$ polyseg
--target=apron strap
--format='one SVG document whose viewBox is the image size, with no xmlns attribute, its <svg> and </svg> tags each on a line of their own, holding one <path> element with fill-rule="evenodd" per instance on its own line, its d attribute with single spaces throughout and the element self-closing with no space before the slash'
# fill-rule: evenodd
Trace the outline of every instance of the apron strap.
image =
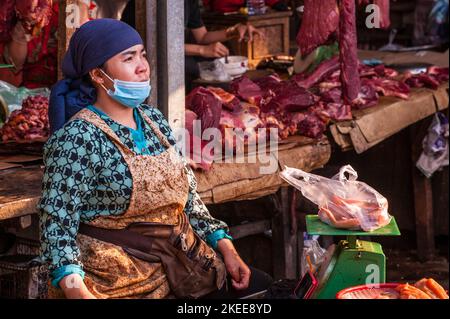
<svg viewBox="0 0 450 319">
<path fill-rule="evenodd" d="M 97 127 L 105 133 L 113 142 L 119 149 L 123 156 L 128 155 L 135 155 L 135 153 L 126 146 L 125 146 L 117 135 L 109 126 L 109 125 L 94 112 L 86 108 L 85 108 L 73 116 L 70 120 L 82 119 L 92 124 Z"/>
<path fill-rule="evenodd" d="M 155 133 L 156 135 L 163 144 L 164 145 L 168 148 L 172 147 L 172 146 L 165 135 L 161 132 L 158 126 L 142 111 L 138 108 L 139 111 L 142 117 L 149 125 Z"/>
</svg>

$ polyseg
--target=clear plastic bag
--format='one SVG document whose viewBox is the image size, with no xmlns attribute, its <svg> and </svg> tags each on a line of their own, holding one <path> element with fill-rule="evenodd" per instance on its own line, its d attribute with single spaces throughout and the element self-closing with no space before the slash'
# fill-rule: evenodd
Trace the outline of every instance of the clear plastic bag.
<svg viewBox="0 0 450 319">
<path fill-rule="evenodd" d="M 317 239 L 313 238 L 309 239 L 304 239 L 304 246 L 301 261 L 301 279 L 312 266 L 314 271 L 318 269 L 323 262 L 326 250 L 321 247 Z"/>
<path fill-rule="evenodd" d="M 230 75 L 226 72 L 223 63 L 221 63 L 219 59 L 215 59 L 217 60 L 200 62 L 198 63 L 199 67 L 200 75 L 201 79 L 205 80 L 206 81 L 216 81 L 223 82 L 230 81 L 231 79 Z"/>
<path fill-rule="evenodd" d="M 50 97 L 50 89 L 46 88 L 27 89 L 26 87 L 17 87 L 6 82 L 0 80 L 0 95 L 5 102 L 7 106 L 8 110 L 6 115 L 8 115 L 15 110 L 22 108 L 22 103 L 24 99 L 30 96 L 41 95 L 46 97 Z"/>
<path fill-rule="evenodd" d="M 287 167 L 280 173 L 282 178 L 290 184 L 302 192 L 304 196 L 319 206 L 319 218 L 324 222 L 334 227 L 338 228 L 355 230 L 372 231 L 385 226 L 389 224 L 392 218 L 388 212 L 388 203 L 387 199 L 370 186 L 363 182 L 357 180 L 358 174 L 349 164 L 341 168 L 338 174 L 329 179 L 321 176 L 308 173 L 298 169 Z"/>
</svg>

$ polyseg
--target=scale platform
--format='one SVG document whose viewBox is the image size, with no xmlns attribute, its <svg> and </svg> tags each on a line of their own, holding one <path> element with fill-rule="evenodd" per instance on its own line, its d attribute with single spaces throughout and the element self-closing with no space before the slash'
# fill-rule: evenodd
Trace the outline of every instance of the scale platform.
<svg viewBox="0 0 450 319">
<path fill-rule="evenodd" d="M 392 217 L 391 222 L 386 226 L 371 232 L 357 230 L 337 229 L 321 221 L 317 215 L 306 215 L 306 226 L 308 234 L 312 235 L 331 236 L 346 236 L 346 240 L 342 240 L 336 245 L 332 245 L 328 248 L 323 261 L 319 268 L 317 273 L 318 285 L 317 289 L 313 295 L 314 299 L 333 299 L 340 290 L 354 286 L 372 283 L 384 283 L 386 278 L 386 259 L 381 246 L 379 243 L 363 240 L 358 240 L 357 237 L 378 236 L 401 236 L 400 231 L 394 217 Z"/>
<path fill-rule="evenodd" d="M 395 219 L 396 218 L 392 217 L 390 224 L 378 229 L 371 232 L 367 232 L 360 230 L 353 230 L 341 229 L 335 228 L 323 222 L 319 219 L 318 215 L 306 215 L 306 225 L 307 233 L 311 235 L 338 236 L 400 236 L 401 234 Z"/>
</svg>

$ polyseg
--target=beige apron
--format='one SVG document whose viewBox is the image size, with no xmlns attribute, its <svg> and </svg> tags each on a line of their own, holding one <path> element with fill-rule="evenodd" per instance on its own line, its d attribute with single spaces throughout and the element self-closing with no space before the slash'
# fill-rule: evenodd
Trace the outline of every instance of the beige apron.
<svg viewBox="0 0 450 319">
<path fill-rule="evenodd" d="M 99 217 L 87 224 L 98 227 L 109 229 L 122 229 L 134 222 L 153 222 L 176 225 L 178 221 L 179 214 L 184 214 L 183 210 L 188 197 L 189 187 L 187 177 L 187 170 L 180 156 L 153 122 L 145 114 L 141 112 L 142 117 L 150 126 L 158 138 L 168 149 L 162 153 L 154 156 L 146 155 L 137 155 L 122 143 L 119 138 L 105 122 L 95 113 L 84 108 L 71 119 L 82 119 L 93 124 L 102 130 L 118 148 L 129 168 L 133 182 L 131 200 L 128 208 L 125 213 L 119 216 L 111 216 Z M 128 254 L 120 247 L 78 233 L 77 240 L 85 273 L 84 281 L 89 291 L 98 298 L 164 298 L 171 297 L 168 282 L 161 263 L 151 263 L 136 258 Z M 55 293 L 53 286 L 49 291 L 49 297 Z"/>
</svg>

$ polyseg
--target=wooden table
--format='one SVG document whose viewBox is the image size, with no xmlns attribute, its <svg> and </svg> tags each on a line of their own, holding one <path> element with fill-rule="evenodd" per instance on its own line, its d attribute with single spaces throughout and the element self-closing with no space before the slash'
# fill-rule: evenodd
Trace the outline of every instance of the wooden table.
<svg viewBox="0 0 450 319">
<path fill-rule="evenodd" d="M 328 161 L 331 155 L 331 146 L 325 137 L 319 140 L 314 140 L 298 136 L 293 136 L 279 146 L 279 151 L 274 156 L 277 167 L 275 172 L 265 175 L 259 174 L 259 168 L 265 165 L 259 160 L 255 163 L 240 164 L 234 163 L 214 163 L 210 172 L 195 172 L 198 182 L 198 191 L 205 204 L 215 204 L 241 200 L 250 200 L 269 195 L 276 209 L 271 220 L 262 220 L 252 223 L 230 227 L 231 233 L 236 239 L 266 231 L 272 229 L 273 248 L 276 261 L 274 265 L 274 278 L 298 278 L 298 270 L 296 261 L 301 257 L 297 255 L 297 234 L 292 233 L 292 224 L 297 222 L 290 217 L 290 207 L 291 199 L 287 185 L 279 177 L 279 173 L 284 165 L 295 167 L 308 171 L 324 166 Z M 25 167 L 12 168 L 0 171 L 0 221 L 9 219 L 22 217 L 36 213 L 36 208 L 40 195 L 43 170 L 39 164 Z"/>
<path fill-rule="evenodd" d="M 264 40 L 256 37 L 252 43 L 243 41 L 240 43 L 236 40 L 229 41 L 229 47 L 233 55 L 239 55 L 248 57 L 250 67 L 256 67 L 259 62 L 266 57 L 277 55 L 289 55 L 289 19 L 292 14 L 290 11 L 282 12 L 270 11 L 263 15 L 255 16 L 251 16 L 240 14 L 235 14 L 227 15 L 216 13 L 207 12 L 203 13 L 202 18 L 205 25 L 210 31 L 217 30 L 221 30 L 239 23 L 249 23 L 264 32 L 266 37 Z"/>
</svg>

